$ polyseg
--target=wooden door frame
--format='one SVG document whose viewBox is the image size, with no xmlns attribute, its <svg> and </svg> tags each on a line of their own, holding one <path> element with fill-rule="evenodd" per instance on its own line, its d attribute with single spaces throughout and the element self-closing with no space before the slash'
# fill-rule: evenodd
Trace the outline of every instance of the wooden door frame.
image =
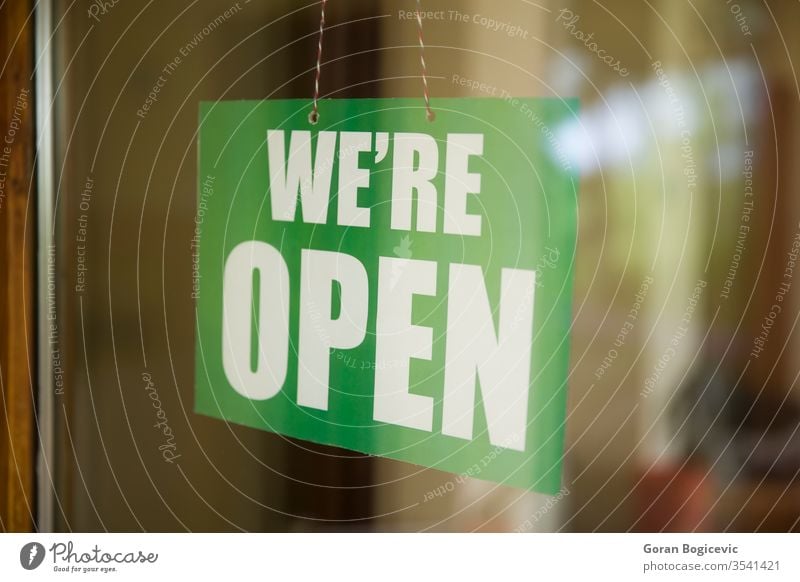
<svg viewBox="0 0 800 582">
<path fill-rule="evenodd" d="M 34 485 L 35 444 L 34 419 L 34 381 L 36 356 L 35 327 L 36 300 L 35 273 L 35 185 L 34 181 L 35 107 L 33 90 L 34 18 L 31 0 L 16 0 L 2 3 L 0 9 L 1 45 L 0 64 L 0 172 L 5 172 L 0 209 L 0 353 L 0 531 L 12 532 L 31 531 L 34 523 L 35 506 Z"/>
</svg>

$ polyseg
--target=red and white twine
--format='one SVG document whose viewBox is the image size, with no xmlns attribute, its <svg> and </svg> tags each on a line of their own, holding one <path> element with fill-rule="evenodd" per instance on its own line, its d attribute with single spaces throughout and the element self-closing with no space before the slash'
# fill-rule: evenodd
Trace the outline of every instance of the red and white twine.
<svg viewBox="0 0 800 582">
<path fill-rule="evenodd" d="M 321 61 L 325 20 L 325 9 L 327 0 L 321 0 L 321 13 L 319 31 L 319 35 L 317 51 L 316 62 L 315 83 L 313 101 L 313 109 L 308 118 L 311 124 L 317 124 L 319 117 L 318 105 L 319 93 L 319 84 L 321 73 Z"/>
<path fill-rule="evenodd" d="M 313 109 L 309 114 L 308 119 L 311 124 L 316 124 L 319 119 L 319 113 L 318 102 L 320 93 L 319 86 L 321 74 L 321 62 L 325 21 L 325 11 L 327 0 L 321 0 L 321 11 L 316 61 L 313 103 Z M 420 59 L 423 87 L 423 91 L 426 113 L 426 118 L 430 121 L 435 120 L 435 114 L 431 108 L 426 64 L 424 56 L 425 44 L 424 46 L 421 0 L 416 0 L 416 18 L 418 26 L 418 38 L 420 50 Z"/>
<path fill-rule="evenodd" d="M 428 86 L 426 64 L 424 56 L 424 48 L 423 27 L 421 13 L 421 0 L 416 0 L 416 17 L 418 25 L 418 37 L 420 49 L 420 58 L 423 87 L 423 92 L 426 110 L 426 116 L 429 122 L 435 120 L 435 115 L 431 108 L 430 103 L 429 87 Z"/>
</svg>

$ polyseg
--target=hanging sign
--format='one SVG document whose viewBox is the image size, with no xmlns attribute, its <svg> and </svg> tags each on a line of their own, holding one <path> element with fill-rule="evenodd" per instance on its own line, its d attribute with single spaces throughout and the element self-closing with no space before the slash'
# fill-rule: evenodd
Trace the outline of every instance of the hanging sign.
<svg viewBox="0 0 800 582">
<path fill-rule="evenodd" d="M 195 243 L 196 355 L 196 412 L 251 427 L 496 482 L 553 493 L 561 487 L 573 267 L 576 236 L 577 181 L 556 129 L 575 118 L 576 102 L 553 99 L 479 99 L 432 100 L 437 119 L 429 123 L 419 99 L 365 99 L 321 101 L 319 123 L 309 124 L 310 100 L 281 100 L 202 103 L 199 111 L 199 196 Z"/>
</svg>

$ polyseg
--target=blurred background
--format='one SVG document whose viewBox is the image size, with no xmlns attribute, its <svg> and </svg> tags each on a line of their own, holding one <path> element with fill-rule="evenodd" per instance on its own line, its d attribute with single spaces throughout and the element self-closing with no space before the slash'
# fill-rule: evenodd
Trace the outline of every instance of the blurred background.
<svg viewBox="0 0 800 582">
<path fill-rule="evenodd" d="M 238 0 L 103 2 L 53 0 L 51 44 L 55 67 L 51 116 L 55 139 L 54 263 L 57 282 L 58 346 L 64 393 L 55 395 L 53 456 L 39 475 L 52 497 L 52 528 L 57 530 L 474 531 L 787 531 L 800 529 L 800 404 L 797 330 L 800 284 L 793 279 L 800 224 L 800 164 L 796 164 L 800 95 L 795 64 L 800 56 L 800 5 L 792 0 L 423 1 L 425 50 L 432 97 L 529 96 L 581 98 L 580 120 L 552 130 L 579 167 L 581 182 L 564 481 L 561 494 L 551 497 L 475 480 L 453 483 L 453 475 L 243 428 L 193 413 L 194 320 L 191 242 L 196 211 L 198 102 L 204 100 L 312 97 L 320 2 Z M 320 86 L 324 97 L 422 97 L 414 1 L 334 0 L 328 1 Z M 143 374 L 154 383 L 181 456 L 179 467 L 163 461 Z M 156 85 L 158 100 L 141 109 Z"/>
</svg>

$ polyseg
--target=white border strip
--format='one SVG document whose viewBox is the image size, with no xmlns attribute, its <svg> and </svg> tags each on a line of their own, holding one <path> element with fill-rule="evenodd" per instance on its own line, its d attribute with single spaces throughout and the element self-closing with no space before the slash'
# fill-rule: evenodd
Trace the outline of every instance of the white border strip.
<svg viewBox="0 0 800 582">
<path fill-rule="evenodd" d="M 365 534 L 99 534 L 0 535 L 0 577 L 5 580 L 67 579 L 117 582 L 151 580 L 237 580 L 353 582 L 358 581 L 395 582 L 442 580 L 474 581 L 581 580 L 639 580 L 689 582 L 763 580 L 774 582 L 800 579 L 796 536 L 785 534 Z"/>
</svg>

